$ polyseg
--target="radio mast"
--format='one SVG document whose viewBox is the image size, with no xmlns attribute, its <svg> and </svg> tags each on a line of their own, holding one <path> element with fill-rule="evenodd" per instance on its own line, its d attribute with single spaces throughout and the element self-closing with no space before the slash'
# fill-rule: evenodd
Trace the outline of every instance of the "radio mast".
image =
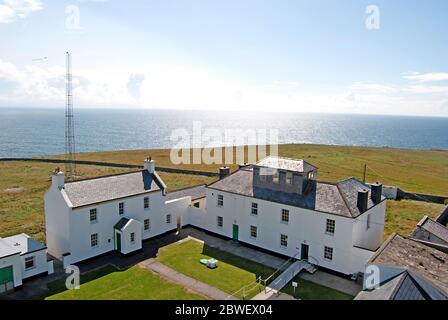
<svg viewBox="0 0 448 320">
<path fill-rule="evenodd" d="M 66 159 L 65 168 L 66 177 L 68 180 L 72 180 L 76 178 L 75 147 L 74 118 L 73 109 L 72 77 L 71 68 L 71 56 L 70 52 L 66 52 L 66 66 L 67 70 L 66 79 L 66 111 L 65 118 L 66 116 L 65 137 L 66 142 L 65 147 L 65 155 Z"/>
</svg>

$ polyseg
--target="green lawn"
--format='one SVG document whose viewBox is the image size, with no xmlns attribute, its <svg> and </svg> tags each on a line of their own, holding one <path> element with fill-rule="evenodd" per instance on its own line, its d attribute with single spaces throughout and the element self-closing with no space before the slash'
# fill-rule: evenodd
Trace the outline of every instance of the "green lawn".
<svg viewBox="0 0 448 320">
<path fill-rule="evenodd" d="M 48 286 L 51 292 L 44 297 L 47 300 L 202 300 L 206 298 L 187 291 L 186 289 L 179 285 L 171 283 L 155 275 L 149 271 L 136 266 L 124 271 L 120 271 L 110 266 L 97 271 L 92 272 L 87 274 L 81 278 L 81 285 L 79 290 L 65 290 L 64 281 L 58 281 Z"/>
<path fill-rule="evenodd" d="M 287 294 L 288 294 L 302 300 L 352 300 L 354 297 L 344 293 L 314 283 L 300 278 L 298 276 L 294 279 L 288 284 L 289 285 L 280 291 Z M 299 284 L 294 295 L 294 289 L 292 286 L 293 281 Z"/>
<path fill-rule="evenodd" d="M 173 269 L 186 275 L 213 286 L 227 293 L 232 294 L 243 287 L 254 282 L 260 276 L 264 279 L 274 272 L 274 270 L 265 266 L 207 246 L 205 246 L 201 243 L 193 240 L 189 240 L 181 243 L 175 243 L 167 246 L 160 249 L 157 260 Z M 199 260 L 203 259 L 216 258 L 219 262 L 219 267 L 212 270 L 201 264 Z M 253 297 L 260 292 L 262 286 L 257 286 L 247 294 L 246 299 Z M 243 299 L 243 292 L 239 292 L 236 296 Z"/>
</svg>

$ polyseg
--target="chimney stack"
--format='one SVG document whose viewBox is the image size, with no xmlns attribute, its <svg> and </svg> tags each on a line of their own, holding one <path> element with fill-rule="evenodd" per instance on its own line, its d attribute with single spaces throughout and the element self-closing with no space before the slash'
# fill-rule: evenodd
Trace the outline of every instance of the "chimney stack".
<svg viewBox="0 0 448 320">
<path fill-rule="evenodd" d="M 148 158 L 144 160 L 144 170 L 146 170 L 151 174 L 153 174 L 155 171 L 155 161 L 150 157 L 148 157 Z"/>
<path fill-rule="evenodd" d="M 382 196 L 382 184 L 378 182 L 377 182 L 371 185 L 371 197 L 372 201 L 376 204 L 380 202 L 381 202 Z"/>
<path fill-rule="evenodd" d="M 59 189 L 63 189 L 65 184 L 65 176 L 64 172 L 61 171 L 59 167 L 52 172 L 52 186 L 56 187 Z"/>
<path fill-rule="evenodd" d="M 221 180 L 230 175 L 230 168 L 226 166 L 225 167 L 221 167 L 219 170 L 219 179 Z"/>
<path fill-rule="evenodd" d="M 358 191 L 357 204 L 357 206 L 361 213 L 364 213 L 366 210 L 367 212 L 368 198 L 368 190 L 364 189 Z"/>
</svg>

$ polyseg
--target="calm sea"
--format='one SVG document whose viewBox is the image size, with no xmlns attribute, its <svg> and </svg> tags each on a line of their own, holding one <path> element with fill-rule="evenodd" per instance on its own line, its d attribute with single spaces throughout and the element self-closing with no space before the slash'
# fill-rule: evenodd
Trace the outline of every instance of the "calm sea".
<svg viewBox="0 0 448 320">
<path fill-rule="evenodd" d="M 201 121 L 203 130 L 210 128 L 217 128 L 224 134 L 224 129 L 278 129 L 280 143 L 308 143 L 341 145 L 393 147 L 424 149 L 448 149 L 448 118 L 354 115 L 307 114 L 291 113 L 262 113 L 222 112 L 146 110 L 94 110 L 80 109 L 75 111 L 76 147 L 78 152 L 155 148 L 170 148 L 176 144 L 169 139 L 173 130 L 183 128 L 192 134 L 193 121 Z M 63 109 L 0 109 L 0 157 L 29 157 L 64 153 L 65 118 Z"/>
</svg>

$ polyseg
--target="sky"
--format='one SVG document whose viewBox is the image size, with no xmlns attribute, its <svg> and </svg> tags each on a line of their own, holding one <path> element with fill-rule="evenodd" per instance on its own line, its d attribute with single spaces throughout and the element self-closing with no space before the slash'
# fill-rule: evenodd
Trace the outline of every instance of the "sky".
<svg viewBox="0 0 448 320">
<path fill-rule="evenodd" d="M 448 1 L 442 0 L 369 0 L 317 0 L 311 1 L 291 0 L 8 0 L 0 0 L 0 107 L 65 107 L 65 52 L 70 51 L 72 55 L 75 108 L 141 108 L 306 112 L 448 116 Z"/>
</svg>

